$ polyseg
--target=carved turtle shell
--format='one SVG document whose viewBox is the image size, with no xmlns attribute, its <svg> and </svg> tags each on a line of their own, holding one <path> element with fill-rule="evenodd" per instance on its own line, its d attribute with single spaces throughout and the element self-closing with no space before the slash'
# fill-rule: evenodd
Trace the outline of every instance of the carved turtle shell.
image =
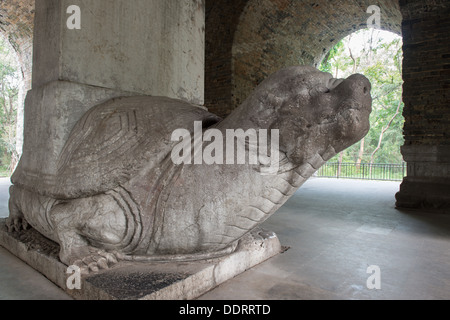
<svg viewBox="0 0 450 320">
<path fill-rule="evenodd" d="M 90 196 L 103 193 L 125 183 L 137 175 L 144 169 L 152 169 L 170 156 L 173 148 L 178 142 L 171 141 L 172 132 L 177 129 L 185 129 L 193 131 L 195 121 L 202 121 L 205 128 L 221 120 L 218 117 L 197 106 L 178 100 L 161 97 L 127 97 L 114 99 L 93 108 L 85 114 L 75 126 L 59 158 L 58 171 L 55 185 L 48 190 L 48 195 L 58 199 L 70 199 Z"/>
</svg>

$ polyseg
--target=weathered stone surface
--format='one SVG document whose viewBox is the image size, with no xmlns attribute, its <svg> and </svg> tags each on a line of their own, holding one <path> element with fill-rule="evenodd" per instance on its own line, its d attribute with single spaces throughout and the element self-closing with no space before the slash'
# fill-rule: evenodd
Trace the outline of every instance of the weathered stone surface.
<svg viewBox="0 0 450 320">
<path fill-rule="evenodd" d="M 49 132 L 50 142 L 56 144 L 58 149 L 46 148 L 51 152 L 46 160 L 54 170 L 52 175 L 41 174 L 35 181 L 30 180 L 31 173 L 20 169 L 14 176 L 11 190 L 9 227 L 12 232 L 30 225 L 48 238 L 60 244 L 60 260 L 67 265 L 77 264 L 87 272 L 109 267 L 118 260 L 147 261 L 190 261 L 226 255 L 235 250 L 239 240 L 276 212 L 301 185 L 331 157 L 360 140 L 369 131 L 369 117 L 371 110 L 370 82 L 363 75 L 354 75 L 344 80 L 333 79 L 331 75 L 310 67 L 297 66 L 280 70 L 262 83 L 240 108 L 223 121 L 203 109 L 179 100 L 144 96 L 115 99 L 90 109 L 81 118 L 70 134 L 66 131 L 74 117 L 62 118 L 65 123 L 60 126 L 49 126 L 63 132 Z M 233 165 L 215 164 L 175 164 L 170 154 L 177 142 L 171 140 L 172 133 L 179 128 L 193 132 L 193 121 L 202 121 L 204 128 L 215 129 L 225 136 L 228 130 L 278 130 L 280 139 L 276 146 L 281 155 L 276 170 L 272 175 L 262 174 L 268 165 L 262 162 Z M 21 160 L 25 164 L 33 158 L 31 153 Z M 38 128 L 46 128 L 44 122 Z"/>
<path fill-rule="evenodd" d="M 217 122 L 219 118 L 206 112 L 203 108 L 179 100 L 157 97 L 126 97 L 129 93 L 59 81 L 29 92 L 26 109 L 27 118 L 24 156 L 12 178 L 13 183 L 19 186 L 25 186 L 32 191 L 60 199 L 71 199 L 93 195 L 108 191 L 127 181 L 145 166 L 150 166 L 149 161 L 155 166 L 160 165 L 170 150 L 170 133 L 188 123 L 192 125 L 195 120 L 213 121 Z"/>
<path fill-rule="evenodd" d="M 130 95 L 130 93 L 68 82 L 56 81 L 29 91 L 25 105 L 25 123 L 23 156 L 12 178 L 13 181 L 19 181 L 35 188 L 41 187 L 49 184 L 53 184 L 58 170 L 58 160 L 73 128 L 88 110 L 101 103 L 116 97 Z"/>
</svg>

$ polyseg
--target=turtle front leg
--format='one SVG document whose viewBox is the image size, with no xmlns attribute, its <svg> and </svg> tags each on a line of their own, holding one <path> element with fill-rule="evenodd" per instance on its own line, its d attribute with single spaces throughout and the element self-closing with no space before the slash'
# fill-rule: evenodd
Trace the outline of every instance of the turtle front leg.
<svg viewBox="0 0 450 320">
<path fill-rule="evenodd" d="M 122 210 L 110 196 L 106 195 L 72 200 L 65 202 L 61 202 L 52 209 L 51 217 L 60 245 L 60 260 L 67 265 L 75 265 L 81 268 L 82 273 L 97 272 L 101 269 L 108 269 L 118 262 L 121 254 L 117 251 L 125 234 L 126 224 L 126 220 Z"/>
<path fill-rule="evenodd" d="M 30 228 L 30 227 L 22 211 L 19 206 L 20 201 L 18 201 L 22 193 L 16 187 L 12 186 L 10 187 L 9 210 L 9 216 L 6 220 L 6 224 L 9 233 L 14 231 L 18 232 L 22 230 L 26 230 Z"/>
</svg>

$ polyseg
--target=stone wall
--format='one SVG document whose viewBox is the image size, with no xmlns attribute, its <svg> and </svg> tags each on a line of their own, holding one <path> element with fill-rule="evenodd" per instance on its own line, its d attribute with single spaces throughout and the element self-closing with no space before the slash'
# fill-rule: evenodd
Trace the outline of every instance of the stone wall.
<svg viewBox="0 0 450 320">
<path fill-rule="evenodd" d="M 210 111 L 222 116 L 228 115 L 232 110 L 231 106 L 232 86 L 232 50 L 235 32 L 242 12 L 248 0 L 206 0 L 206 34 L 205 89 L 205 104 Z"/>
</svg>

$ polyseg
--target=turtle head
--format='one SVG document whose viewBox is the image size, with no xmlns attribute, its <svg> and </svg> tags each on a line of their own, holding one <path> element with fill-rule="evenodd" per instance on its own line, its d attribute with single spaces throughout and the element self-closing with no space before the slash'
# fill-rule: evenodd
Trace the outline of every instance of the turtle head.
<svg viewBox="0 0 450 320">
<path fill-rule="evenodd" d="M 369 117 L 372 110 L 371 85 L 368 79 L 364 75 L 355 74 L 346 79 L 334 79 L 331 74 L 322 72 L 312 67 L 298 66 L 281 70 L 271 76 L 256 89 L 253 99 L 258 100 L 259 107 L 256 116 L 261 124 L 271 118 L 270 129 L 278 129 L 280 133 L 280 151 L 285 153 L 290 162 L 300 164 L 319 153 L 327 161 L 336 154 L 351 146 L 363 138 L 368 132 L 370 128 Z"/>
</svg>

